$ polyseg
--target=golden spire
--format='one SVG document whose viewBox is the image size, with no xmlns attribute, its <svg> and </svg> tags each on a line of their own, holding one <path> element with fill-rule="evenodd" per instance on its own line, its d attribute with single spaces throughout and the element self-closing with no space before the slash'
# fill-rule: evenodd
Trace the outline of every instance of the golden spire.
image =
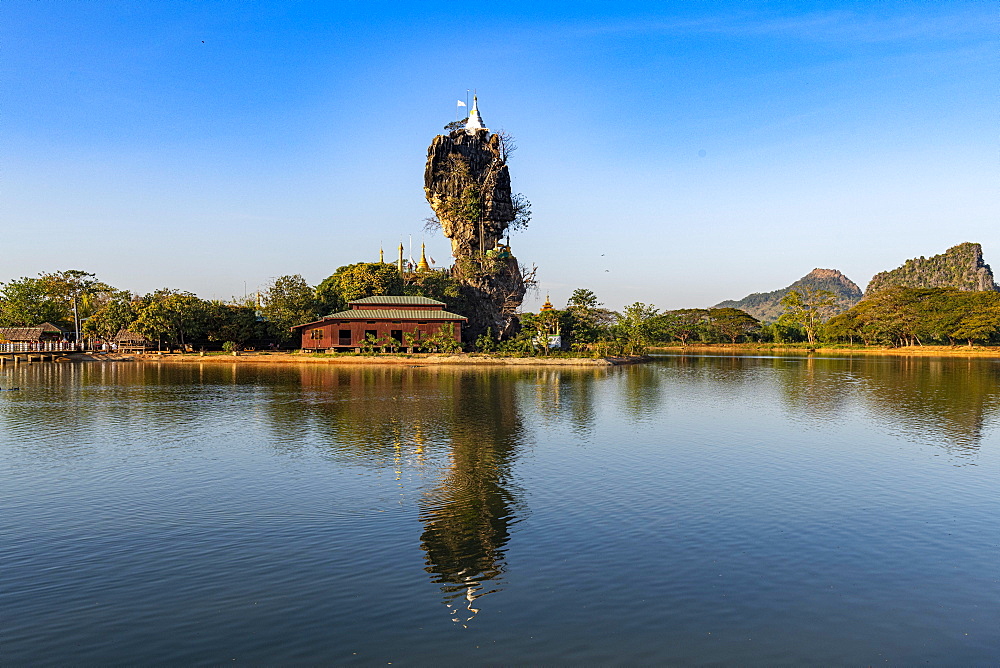
<svg viewBox="0 0 1000 668">
<path fill-rule="evenodd" d="M 379 263 L 384 263 L 384 252 L 382 247 L 380 245 L 379 256 Z"/>
<path fill-rule="evenodd" d="M 401 276 L 404 274 L 404 247 L 401 242 L 398 249 L 399 253 L 398 260 L 398 270 Z"/>
<path fill-rule="evenodd" d="M 425 253 L 425 245 L 423 242 L 421 245 L 421 257 L 416 270 L 420 272 L 427 271 L 431 268 L 430 267 L 427 261 Z"/>
<path fill-rule="evenodd" d="M 547 293 L 546 297 L 546 301 L 542 306 L 540 311 L 544 311 L 553 310 L 553 306 L 550 301 L 549 295 Z"/>
</svg>

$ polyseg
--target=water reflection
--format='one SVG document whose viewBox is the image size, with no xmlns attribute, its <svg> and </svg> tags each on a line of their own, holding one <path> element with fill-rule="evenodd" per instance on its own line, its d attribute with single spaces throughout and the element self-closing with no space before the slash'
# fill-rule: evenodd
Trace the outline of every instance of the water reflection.
<svg viewBox="0 0 1000 668">
<path fill-rule="evenodd" d="M 525 437 L 521 414 L 516 399 L 516 384 L 498 374 L 466 373 L 455 375 L 456 387 L 449 465 L 439 484 L 425 494 L 421 502 L 420 518 L 425 528 L 419 540 L 426 555 L 426 570 L 439 585 L 455 622 L 466 624 L 479 612 L 476 599 L 495 591 L 505 570 L 505 555 L 511 524 L 524 518 L 526 509 L 512 474 L 512 466 Z"/>
<path fill-rule="evenodd" d="M 712 416 L 736 409 L 745 421 L 758 411 L 761 438 L 769 438 L 775 412 L 795 425 L 838 429 L 857 422 L 944 450 L 960 462 L 975 462 L 986 431 L 995 423 L 1000 407 L 1000 363 L 993 360 L 866 357 L 724 357 L 676 356 L 643 366 L 611 369 L 475 369 L 428 367 L 196 364 L 36 364 L 0 369 L 0 387 L 20 386 L 23 390 L 0 395 L 0 424 L 8 450 L 51 461 L 129 455 L 128 447 L 177 448 L 176 462 L 190 444 L 236 434 L 259 435 L 260 450 L 269 462 L 311 457 L 326 471 L 360 470 L 359 494 L 326 487 L 307 502 L 338 506 L 318 519 L 334 525 L 333 511 L 345 514 L 402 508 L 420 520 L 407 525 L 409 546 L 420 548 L 427 576 L 456 623 L 468 625 L 483 607 L 484 597 L 505 587 L 509 543 L 517 524 L 529 516 L 527 496 L 518 479 L 518 464 L 542 433 L 562 433 L 576 447 L 586 447 L 600 424 L 623 432 L 637 422 L 654 423 L 664 442 L 678 437 L 666 416 L 672 400 L 710 421 Z M 235 438 L 246 458 L 260 454 Z"/>
<path fill-rule="evenodd" d="M 505 570 L 505 555 L 511 525 L 524 517 L 527 511 L 511 470 L 526 437 L 517 393 L 524 375 L 463 369 L 366 367 L 330 368 L 305 366 L 298 369 L 305 409 L 294 411 L 300 423 L 305 412 L 333 456 L 341 456 L 346 448 L 362 465 L 391 466 L 402 493 L 414 469 L 421 469 L 416 502 L 424 529 L 419 538 L 425 557 L 425 569 L 440 589 L 453 621 L 466 625 L 480 611 L 475 600 L 498 590 Z"/>
<path fill-rule="evenodd" d="M 966 459 L 977 453 L 985 431 L 997 417 L 1000 407 L 1000 361 L 990 359 L 868 356 L 689 356 L 659 357 L 659 367 L 671 369 L 680 385 L 690 384 L 712 388 L 716 397 L 724 387 L 748 389 L 752 396 L 748 400 L 765 401 L 775 389 L 778 400 L 790 419 L 835 427 L 836 423 L 860 412 L 879 426 L 911 440 L 943 447 L 951 456 Z"/>
</svg>

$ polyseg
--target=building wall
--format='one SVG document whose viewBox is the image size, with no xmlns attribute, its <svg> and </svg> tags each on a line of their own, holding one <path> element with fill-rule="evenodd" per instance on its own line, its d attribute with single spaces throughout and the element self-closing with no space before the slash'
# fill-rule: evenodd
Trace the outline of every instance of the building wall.
<svg viewBox="0 0 1000 668">
<path fill-rule="evenodd" d="M 419 331 L 421 340 L 437 334 L 447 325 L 447 321 L 429 321 L 422 323 L 416 320 L 386 321 L 350 321 L 346 322 L 330 321 L 302 328 L 301 333 L 301 348 L 306 349 L 326 349 L 340 347 L 359 347 L 363 345 L 367 331 L 374 330 L 376 338 L 390 337 L 393 330 L 414 335 Z M 342 329 L 351 331 L 351 343 L 342 345 L 338 333 Z M 456 341 L 461 341 L 461 321 L 454 321 L 454 333 Z M 404 337 L 401 345 L 406 346 Z"/>
</svg>

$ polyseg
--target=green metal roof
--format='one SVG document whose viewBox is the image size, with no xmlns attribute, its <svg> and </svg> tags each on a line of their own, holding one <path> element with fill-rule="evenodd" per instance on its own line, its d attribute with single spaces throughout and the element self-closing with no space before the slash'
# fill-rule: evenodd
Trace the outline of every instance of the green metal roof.
<svg viewBox="0 0 1000 668">
<path fill-rule="evenodd" d="M 445 302 L 439 301 L 425 297 L 419 296 L 387 295 L 375 296 L 349 301 L 348 305 L 359 304 L 381 304 L 404 305 L 426 305 L 445 306 Z"/>
<path fill-rule="evenodd" d="M 419 321 L 442 320 L 466 320 L 467 317 L 445 311 L 431 310 L 385 309 L 359 309 L 339 312 L 324 316 L 324 320 L 334 319 L 353 320 L 402 320 Z"/>
</svg>

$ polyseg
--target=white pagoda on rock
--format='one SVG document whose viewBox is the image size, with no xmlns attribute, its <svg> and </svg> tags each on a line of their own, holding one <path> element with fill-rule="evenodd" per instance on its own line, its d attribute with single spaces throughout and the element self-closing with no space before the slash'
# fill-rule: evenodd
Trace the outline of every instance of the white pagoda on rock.
<svg viewBox="0 0 1000 668">
<path fill-rule="evenodd" d="M 478 109 L 476 95 L 473 99 L 473 104 L 466 124 L 465 129 L 468 134 L 473 134 L 478 130 L 485 130 L 487 129 L 483 122 L 483 120 Z"/>
</svg>

